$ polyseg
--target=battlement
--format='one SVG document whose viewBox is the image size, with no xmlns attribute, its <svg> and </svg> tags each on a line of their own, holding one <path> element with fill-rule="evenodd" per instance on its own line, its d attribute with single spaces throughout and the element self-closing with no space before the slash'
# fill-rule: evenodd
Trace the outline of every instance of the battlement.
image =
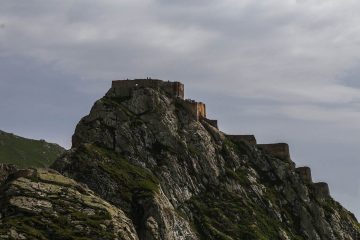
<svg viewBox="0 0 360 240">
<path fill-rule="evenodd" d="M 295 169 L 296 173 L 298 173 L 298 174 L 302 180 L 303 182 L 308 183 L 312 183 L 311 169 L 308 167 L 299 167 Z"/>
<path fill-rule="evenodd" d="M 147 87 L 159 90 L 161 89 L 163 90 L 172 97 L 184 99 L 184 86 L 183 84 L 179 82 L 175 82 L 165 81 L 157 79 L 136 79 L 132 80 L 116 80 L 112 81 L 112 86 L 110 90 L 112 95 L 116 96 L 125 97 L 130 96 L 132 90 L 138 88 L 143 87 Z"/>
<path fill-rule="evenodd" d="M 324 182 L 317 182 L 319 183 L 314 183 L 315 197 L 318 199 L 322 200 L 330 197 L 330 192 L 328 184 Z"/>
<path fill-rule="evenodd" d="M 201 102 L 197 102 L 193 100 L 187 99 L 185 100 L 180 102 L 184 108 L 191 112 L 191 113 L 194 117 L 196 120 L 205 119 L 206 117 L 206 106 L 205 104 Z"/>
<path fill-rule="evenodd" d="M 274 156 L 275 157 L 286 160 L 290 160 L 290 155 L 289 148 L 288 144 L 284 143 L 277 143 L 273 144 L 257 144 L 257 147 L 270 154 Z"/>
<path fill-rule="evenodd" d="M 231 140 L 231 141 L 238 142 L 246 142 L 251 145 L 256 145 L 257 143 L 257 141 L 254 135 L 227 135 L 225 136 Z"/>
</svg>

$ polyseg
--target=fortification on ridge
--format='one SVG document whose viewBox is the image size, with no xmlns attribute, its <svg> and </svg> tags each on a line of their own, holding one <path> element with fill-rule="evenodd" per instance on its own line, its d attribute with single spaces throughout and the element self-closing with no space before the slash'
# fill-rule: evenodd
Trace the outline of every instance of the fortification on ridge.
<svg viewBox="0 0 360 240">
<path fill-rule="evenodd" d="M 147 87 L 155 89 L 161 89 L 163 90 L 172 97 L 184 99 L 184 86 L 183 84 L 179 82 L 175 82 L 165 81 L 157 79 L 136 79 L 132 80 L 116 80 L 112 81 L 112 88 L 115 93 L 115 95 L 120 96 L 128 96 L 130 95 L 132 90 L 136 88 L 145 87 Z"/>
<path fill-rule="evenodd" d="M 120 97 L 129 97 L 134 89 L 146 87 L 151 88 L 158 90 L 162 90 L 169 96 L 175 99 L 180 100 L 179 103 L 193 115 L 196 120 L 206 119 L 206 106 L 204 103 L 195 101 L 190 99 L 184 99 L 184 85 L 180 82 L 162 81 L 164 80 L 146 78 L 148 79 L 120 80 L 116 80 L 112 81 L 112 86 L 108 94 L 108 95 Z M 217 122 L 214 120 L 208 120 L 209 123 L 217 127 Z"/>
<path fill-rule="evenodd" d="M 163 81 L 163 80 L 147 78 L 148 79 L 120 80 L 116 80 L 112 81 L 112 87 L 106 95 L 110 97 L 130 97 L 133 91 L 140 88 L 150 88 L 162 91 L 166 93 L 168 97 L 172 98 L 185 109 L 189 112 L 192 117 L 198 121 L 201 121 L 208 130 L 209 125 L 217 129 L 218 129 L 217 120 L 206 119 L 206 106 L 204 103 L 189 99 L 184 99 L 184 85 L 180 82 Z M 276 158 L 281 159 L 286 161 L 291 160 L 289 148 L 288 144 L 284 143 L 258 144 L 254 135 L 234 135 L 224 134 L 226 138 L 235 143 L 246 143 L 250 146 L 271 155 Z M 300 180 L 307 184 L 312 184 L 316 198 L 320 201 L 330 197 L 330 193 L 328 185 L 324 182 L 312 183 L 311 170 L 309 167 L 299 167 L 294 170 L 298 175 Z"/>
</svg>

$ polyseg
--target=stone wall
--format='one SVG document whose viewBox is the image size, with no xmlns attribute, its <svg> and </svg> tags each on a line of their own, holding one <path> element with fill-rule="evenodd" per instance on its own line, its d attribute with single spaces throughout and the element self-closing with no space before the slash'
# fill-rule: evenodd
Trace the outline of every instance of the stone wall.
<svg viewBox="0 0 360 240">
<path fill-rule="evenodd" d="M 257 141 L 254 135 L 227 135 L 225 136 L 231 140 L 231 141 L 238 142 L 244 141 L 252 145 L 256 145 L 257 143 Z"/>
<path fill-rule="evenodd" d="M 197 105 L 198 119 L 201 118 L 206 118 L 206 105 L 204 103 L 200 102 L 198 102 Z"/>
<path fill-rule="evenodd" d="M 330 191 L 327 183 L 323 182 L 317 182 L 319 183 L 314 183 L 314 185 L 315 197 L 320 200 L 322 200 L 330 197 Z"/>
<path fill-rule="evenodd" d="M 306 183 L 312 183 L 311 169 L 308 167 L 299 167 L 295 169 L 296 171 L 299 175 L 302 180 Z"/>
<path fill-rule="evenodd" d="M 194 117 L 196 120 L 200 120 L 201 119 L 206 118 L 206 106 L 205 104 L 201 102 L 197 102 L 193 100 L 187 99 L 188 100 L 180 101 L 180 102 L 184 108 L 188 110 Z"/>
<path fill-rule="evenodd" d="M 179 98 L 184 99 L 184 85 L 182 83 L 178 82 L 172 82 L 166 81 L 168 82 L 162 82 L 161 87 L 163 89 L 168 93 L 174 97 L 178 97 Z"/>
<path fill-rule="evenodd" d="M 130 96 L 131 92 L 134 88 L 143 87 L 147 87 L 152 88 L 157 90 L 161 89 L 163 90 L 172 97 L 184 99 L 184 86 L 182 83 L 178 82 L 163 81 L 158 79 L 136 79 L 132 80 L 116 80 L 112 81 L 112 87 L 107 94 L 111 94 L 113 96 L 118 96 L 125 97 Z"/>
<path fill-rule="evenodd" d="M 116 80 L 112 81 L 112 87 L 107 94 L 107 96 L 118 97 L 130 97 L 132 90 L 141 87 L 147 87 L 152 88 L 158 90 L 163 90 L 169 95 L 174 98 L 180 99 L 179 103 L 183 104 L 183 107 L 190 111 L 196 120 L 198 120 L 206 118 L 206 105 L 201 102 L 197 102 L 193 100 L 184 100 L 184 86 L 182 83 L 178 82 L 163 81 L 158 79 L 136 79 L 132 80 Z M 217 120 L 209 120 L 209 124 L 217 127 Z"/>
<path fill-rule="evenodd" d="M 273 144 L 257 144 L 257 147 L 270 154 L 274 156 L 275 157 L 286 160 L 290 160 L 290 155 L 289 148 L 288 144 L 284 143 L 277 143 Z"/>
</svg>

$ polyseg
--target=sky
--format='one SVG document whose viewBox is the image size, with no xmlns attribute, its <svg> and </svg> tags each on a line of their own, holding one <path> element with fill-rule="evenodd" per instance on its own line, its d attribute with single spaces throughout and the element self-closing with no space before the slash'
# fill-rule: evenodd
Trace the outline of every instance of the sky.
<svg viewBox="0 0 360 240">
<path fill-rule="evenodd" d="M 94 102 L 105 94 L 114 79 L 137 78 L 149 77 L 184 82 L 186 96 L 207 103 L 208 118 L 218 119 L 221 131 L 233 134 L 255 134 L 259 143 L 286 142 L 290 145 L 292 159 L 299 166 L 311 166 L 314 181 L 328 181 L 332 196 L 360 218 L 360 179 L 358 175 L 360 168 L 359 149 L 360 127 L 360 0 L 203 0 L 73 0 L 0 0 L 0 129 L 26 137 L 56 142 L 68 149 L 71 145 L 71 136 L 78 121 L 88 113 Z"/>
</svg>

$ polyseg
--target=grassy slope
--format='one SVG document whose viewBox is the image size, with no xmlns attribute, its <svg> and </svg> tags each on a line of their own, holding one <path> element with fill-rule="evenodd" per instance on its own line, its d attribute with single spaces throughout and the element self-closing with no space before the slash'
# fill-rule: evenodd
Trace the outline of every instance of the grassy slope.
<svg viewBox="0 0 360 240">
<path fill-rule="evenodd" d="M 28 139 L 21 137 L 8 133 L 0 131 L 0 163 L 9 163 L 17 165 L 19 167 L 46 167 L 50 165 L 53 161 L 66 150 L 56 144 L 47 143 L 43 140 L 36 140 Z"/>
</svg>

